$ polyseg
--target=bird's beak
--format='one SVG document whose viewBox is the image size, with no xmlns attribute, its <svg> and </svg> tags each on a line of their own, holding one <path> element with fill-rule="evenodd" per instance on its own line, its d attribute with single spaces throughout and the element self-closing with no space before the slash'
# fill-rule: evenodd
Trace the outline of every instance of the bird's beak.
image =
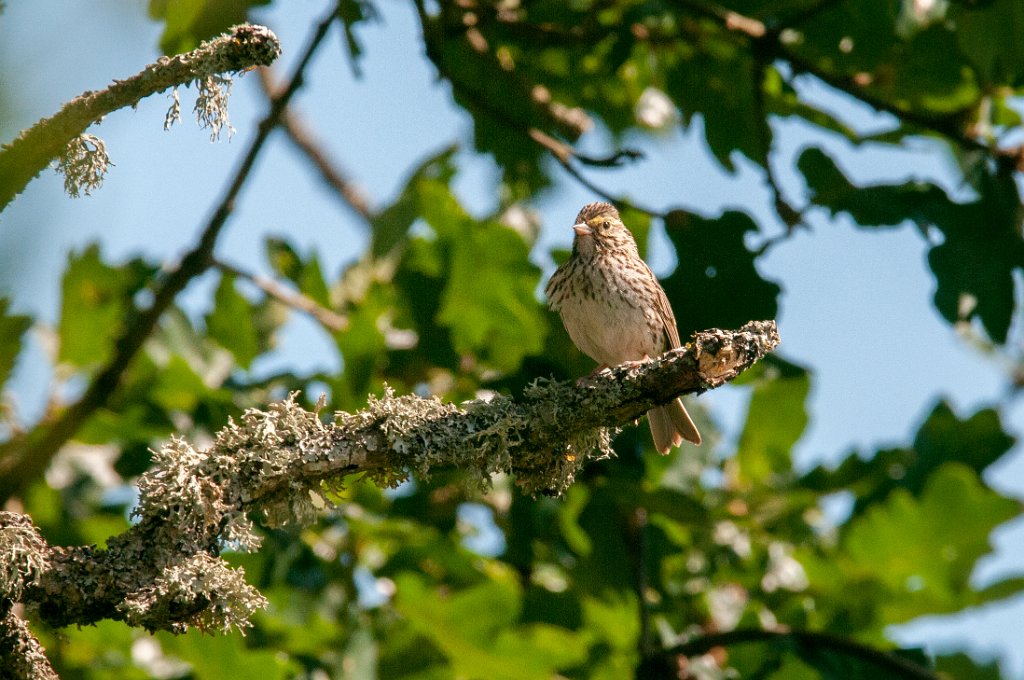
<svg viewBox="0 0 1024 680">
<path fill-rule="evenodd" d="M 593 230 L 585 223 L 578 223 L 573 226 L 574 232 L 579 236 L 588 236 L 592 234 Z"/>
</svg>

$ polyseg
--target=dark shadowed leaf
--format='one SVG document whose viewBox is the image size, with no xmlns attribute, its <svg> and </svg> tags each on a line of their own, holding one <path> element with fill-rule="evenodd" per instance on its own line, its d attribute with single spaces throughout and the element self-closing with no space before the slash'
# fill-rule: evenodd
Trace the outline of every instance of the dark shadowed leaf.
<svg viewBox="0 0 1024 680">
<path fill-rule="evenodd" d="M 909 677 L 921 677 L 911 675 L 900 667 L 890 665 L 880 658 L 882 654 L 891 654 L 910 664 L 922 673 L 928 671 L 929 667 L 927 659 L 922 650 L 877 650 L 877 655 L 861 655 L 844 648 L 832 647 L 826 644 L 802 644 L 798 641 L 795 647 L 801 659 L 819 672 L 821 680 L 904 680 Z"/>
<path fill-rule="evenodd" d="M 363 52 L 362 46 L 357 37 L 355 28 L 360 23 L 376 17 L 376 11 L 373 5 L 365 0 L 339 0 L 338 5 L 338 17 L 344 29 L 345 41 L 352 69 L 357 76 L 362 76 L 359 67 L 359 60 Z"/>
<path fill-rule="evenodd" d="M 708 147 L 722 166 L 731 171 L 735 169 L 731 156 L 738 151 L 761 165 L 767 163 L 767 152 L 771 144 L 771 132 L 762 111 L 758 111 L 755 92 L 761 87 L 762 77 L 752 56 L 723 31 L 721 35 L 711 36 L 696 45 L 680 44 L 675 65 L 666 74 L 668 93 L 683 112 L 685 120 L 691 120 L 695 114 L 701 114 Z"/>
<path fill-rule="evenodd" d="M 1019 85 L 1024 77 L 1024 5 L 1016 0 L 992 0 L 988 2 L 950 2 L 948 20 L 955 28 L 956 39 L 964 56 L 976 71 L 979 78 L 987 84 L 1015 83 Z"/>
<path fill-rule="evenodd" d="M 935 661 L 935 667 L 938 672 L 953 680 L 967 679 L 972 680 L 1004 680 L 1005 676 L 1001 673 L 998 661 L 981 662 L 961 652 L 957 654 L 938 656 Z"/>
<path fill-rule="evenodd" d="M 885 499 L 894 489 L 904 489 L 915 495 L 921 494 L 930 476 L 946 462 L 963 463 L 979 474 L 1010 450 L 1016 440 L 1004 431 L 998 413 L 992 409 L 982 409 L 966 419 L 960 419 L 945 401 L 940 401 L 919 429 L 911 447 L 880 450 L 867 460 L 852 454 L 834 471 L 818 466 L 803 477 L 802 484 L 817 491 L 827 493 L 845 489 L 853 490 L 856 495 L 855 513 Z"/>
<path fill-rule="evenodd" d="M 807 149 L 801 155 L 798 164 L 806 179 L 814 202 L 828 208 L 832 213 L 847 212 L 861 227 L 894 226 L 907 222 L 915 223 L 925 232 L 936 228 L 942 235 L 927 257 L 936 278 L 935 306 L 950 323 L 978 318 L 992 340 L 1005 343 L 1014 310 L 1014 272 L 1024 268 L 1024 244 L 1020 234 L 1021 217 L 1020 198 L 1013 176 L 1005 171 L 982 168 L 975 183 L 978 199 L 968 203 L 955 203 L 938 187 L 920 182 L 862 187 L 853 185 L 831 159 L 818 149 Z"/>
<path fill-rule="evenodd" d="M 731 211 L 714 220 L 675 210 L 666 217 L 666 230 L 680 257 L 676 270 L 662 282 L 674 309 L 681 338 L 685 343 L 693 332 L 710 328 L 738 328 L 751 320 L 776 318 L 777 302 L 781 290 L 778 285 L 761 277 L 755 266 L 755 256 L 744 245 L 744 234 L 758 230 L 756 225 L 747 214 Z"/>
</svg>

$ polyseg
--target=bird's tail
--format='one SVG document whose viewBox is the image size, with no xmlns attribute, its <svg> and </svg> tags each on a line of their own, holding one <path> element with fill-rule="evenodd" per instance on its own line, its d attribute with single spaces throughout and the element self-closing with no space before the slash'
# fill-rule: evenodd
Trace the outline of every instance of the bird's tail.
<svg viewBox="0 0 1024 680">
<path fill-rule="evenodd" d="M 669 403 L 651 410 L 647 414 L 653 440 L 656 448 L 661 455 L 666 455 L 674 446 L 678 446 L 684 439 L 696 445 L 701 444 L 701 436 L 679 398 Z"/>
</svg>

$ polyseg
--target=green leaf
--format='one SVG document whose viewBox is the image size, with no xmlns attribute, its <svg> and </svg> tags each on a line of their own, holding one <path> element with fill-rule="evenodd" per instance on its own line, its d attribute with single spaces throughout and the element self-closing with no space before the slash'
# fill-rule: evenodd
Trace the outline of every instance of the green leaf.
<svg viewBox="0 0 1024 680">
<path fill-rule="evenodd" d="M 818 467 L 806 474 L 801 481 L 804 486 L 826 493 L 844 489 L 853 490 L 857 497 L 854 513 L 884 500 L 896 489 L 905 489 L 917 497 L 923 491 L 930 476 L 946 462 L 964 463 L 979 475 L 1011 449 L 1016 440 L 1004 431 L 997 410 L 984 408 L 965 419 L 959 419 L 946 401 L 939 401 L 919 429 L 911 447 L 881 450 L 867 460 L 852 454 L 835 470 Z"/>
<path fill-rule="evenodd" d="M 362 404 L 367 393 L 379 388 L 374 382 L 382 367 L 388 365 L 388 347 L 381 326 L 381 320 L 393 312 L 396 302 L 395 292 L 392 286 L 374 283 L 364 292 L 360 299 L 352 301 L 347 310 L 347 327 L 343 333 L 336 334 L 335 340 L 345 362 L 344 376 L 339 376 L 339 383 L 333 385 L 336 402 L 342 405 Z"/>
<path fill-rule="evenodd" d="M 862 187 L 853 185 L 831 158 L 818 148 L 808 148 L 801 153 L 797 165 L 806 180 L 810 196 L 814 203 L 828 208 L 834 215 L 841 212 L 849 214 L 859 227 L 884 226 L 898 226 L 908 221 L 926 225 L 938 219 L 943 221 L 951 219 L 956 207 L 941 189 L 933 185 L 921 182 L 910 182 L 900 185 L 882 185 Z"/>
<path fill-rule="evenodd" d="M 363 0 L 340 0 L 337 9 L 338 17 L 344 29 L 346 44 L 352 69 L 356 77 L 361 76 L 361 71 L 359 67 L 359 60 L 363 52 L 362 47 L 356 36 L 355 28 L 358 24 L 376 16 L 376 12 L 372 4 Z"/>
<path fill-rule="evenodd" d="M 432 354 L 442 353 L 447 345 L 457 354 L 475 356 L 485 365 L 507 372 L 516 371 L 524 357 L 541 351 L 547 330 L 547 315 L 534 294 L 541 276 L 539 269 L 529 261 L 530 245 L 520 233 L 494 219 L 475 219 L 466 212 L 448 186 L 447 165 L 442 165 L 431 172 L 435 177 L 418 181 L 416 187 L 419 214 L 433 230 L 433 235 L 412 239 L 402 261 L 395 281 L 410 300 L 410 314 L 415 318 L 421 345 L 429 345 Z M 442 329 L 451 335 L 449 340 L 436 332 Z M 442 328 L 432 330 L 435 323 Z"/>
<path fill-rule="evenodd" d="M 881 626 L 903 622 L 924 614 L 956 611 L 978 601 L 970 586 L 970 577 L 978 559 L 990 551 L 988 536 L 995 527 L 1019 514 L 1019 504 L 986 487 L 973 470 L 959 463 L 946 463 L 928 479 L 921 496 L 916 499 L 908 490 L 898 489 L 892 492 L 884 504 L 875 505 L 864 514 L 851 520 L 842 537 L 843 551 L 839 567 L 850 584 L 869 579 L 883 585 L 886 591 L 873 602 L 879 609 L 877 624 Z"/>
<path fill-rule="evenodd" d="M 1019 86 L 1024 75 L 1024 5 L 1016 0 L 991 0 L 987 2 L 958 2 L 950 3 L 947 17 L 965 60 L 972 66 L 987 85 L 993 86 L 1006 85 Z"/>
<path fill-rule="evenodd" d="M 256 307 L 237 291 L 235 285 L 235 277 L 229 274 L 224 274 L 215 293 L 215 308 L 205 317 L 208 335 L 233 354 L 235 359 L 242 368 L 247 369 L 251 363 L 265 348 L 267 343 L 260 335 L 255 319 Z"/>
<path fill-rule="evenodd" d="M 803 433 L 808 421 L 806 403 L 810 387 L 810 376 L 806 369 L 773 356 L 768 358 L 755 368 L 752 376 L 753 390 L 745 426 L 740 438 L 736 460 L 740 479 L 747 483 L 766 484 L 776 475 L 791 474 L 791 450 Z"/>
<path fill-rule="evenodd" d="M 223 33 L 233 25 L 243 23 L 247 20 L 249 8 L 269 4 L 270 0 L 150 0 L 149 13 L 151 18 L 163 20 L 165 27 L 160 39 L 160 47 L 168 56 L 196 48 L 201 41 Z"/>
<path fill-rule="evenodd" d="M 444 651 L 457 677 L 476 678 L 488 677 L 497 680 L 524 680 L 549 678 L 557 670 L 581 662 L 586 656 L 586 650 L 572 631 L 545 624 L 515 624 L 520 612 L 521 597 L 513 581 L 503 577 L 477 585 L 452 595 L 447 595 L 426 589 L 417 575 L 403 574 L 398 577 L 396 606 L 410 624 Z"/>
<path fill-rule="evenodd" d="M 90 367 L 105 363 L 112 353 L 114 340 L 121 335 L 133 295 L 142 289 L 155 272 L 154 268 L 138 259 L 132 260 L 118 267 L 107 265 L 102 261 L 99 246 L 93 243 L 83 253 L 70 255 L 62 283 L 62 297 L 61 316 L 58 329 L 60 344 L 57 360 L 79 367 Z"/>
<path fill-rule="evenodd" d="M 991 661 L 987 663 L 982 663 L 963 653 L 939 656 L 935 660 L 935 670 L 944 677 L 955 679 L 986 680 L 1004 680 L 1004 676 L 1001 672 L 998 661 Z"/>
<path fill-rule="evenodd" d="M 819 671 L 822 680 L 903 680 L 908 677 L 907 673 L 865 656 L 853 654 L 848 650 L 823 644 L 802 644 L 798 642 L 795 646 L 797 652 L 803 661 Z M 891 654 L 898 656 L 915 665 L 920 671 L 925 672 L 929 670 L 927 659 L 922 650 L 916 649 L 899 650 L 878 650 L 879 654 Z"/>
<path fill-rule="evenodd" d="M 956 35 L 941 23 L 934 23 L 913 35 L 909 42 L 901 41 L 895 44 L 884 67 L 891 69 L 892 79 L 876 80 L 875 85 L 887 98 L 902 107 L 935 117 L 963 113 L 975 105 L 982 94 L 973 74 L 965 65 L 958 51 Z"/>
<path fill-rule="evenodd" d="M 707 219 L 675 209 L 666 216 L 666 230 L 680 258 L 675 272 L 662 282 L 674 310 L 681 337 L 685 343 L 693 332 L 710 328 L 738 328 L 749 321 L 776 318 L 781 290 L 777 284 L 761 277 L 755 266 L 755 255 L 746 248 L 744 238 L 747 233 L 758 230 L 756 224 L 744 213 L 730 211 L 715 219 Z"/>
<path fill-rule="evenodd" d="M 256 649 L 249 645 L 246 638 L 237 633 L 212 636 L 193 630 L 183 635 L 176 636 L 164 633 L 156 635 L 165 654 L 185 662 L 191 666 L 194 677 L 198 679 L 257 677 L 263 680 L 282 679 L 292 677 L 300 670 L 297 663 L 272 648 Z"/>
<path fill-rule="evenodd" d="M 748 50 L 742 47 L 723 29 L 720 33 L 708 29 L 706 39 L 694 45 L 680 44 L 677 61 L 666 73 L 667 92 L 681 109 L 685 120 L 690 120 L 694 114 L 702 114 L 705 136 L 710 150 L 723 167 L 731 171 L 735 170 L 731 153 L 738 151 L 761 165 L 767 164 L 767 152 L 771 145 L 771 130 L 757 104 L 756 93 L 761 84 L 754 60 Z"/>
<path fill-rule="evenodd" d="M 938 283 L 934 298 L 936 308 L 951 323 L 978 318 L 991 339 L 998 343 L 1005 343 L 1016 307 L 1014 299 L 1015 284 L 1014 275 L 1024 269 L 1024 244 L 1020 228 L 1022 217 L 1021 201 L 1015 178 L 1009 171 L 1000 170 L 995 173 L 984 171 L 976 186 L 980 195 L 977 201 L 960 207 L 949 221 L 936 221 L 936 226 L 942 230 L 945 240 L 929 252 L 928 261 Z"/>
<path fill-rule="evenodd" d="M 821 10 L 814 13 L 810 21 L 803 25 L 800 45 L 795 51 L 824 72 L 845 75 L 861 72 L 874 74 L 890 56 L 897 42 L 896 25 L 902 4 L 897 0 L 862 0 L 858 2 L 829 3 L 820 6 Z"/>
<path fill-rule="evenodd" d="M 424 160 L 411 174 L 398 198 L 390 205 L 374 215 L 371 225 L 373 230 L 371 252 L 374 257 L 384 257 L 397 245 L 405 241 L 410 228 L 421 215 L 419 191 L 423 182 L 433 180 L 448 182 L 455 171 L 451 162 L 457 147 L 450 146 Z"/>
<path fill-rule="evenodd" d="M 438 319 L 452 330 L 454 347 L 460 353 L 475 354 L 502 371 L 515 371 L 525 356 L 539 352 L 542 348 L 546 327 L 542 309 L 534 295 L 540 271 L 529 262 L 529 247 L 518 233 L 496 222 L 474 224 L 470 221 L 460 220 L 459 233 L 453 233 L 448 245 L 451 253 L 450 272 Z"/>
<path fill-rule="evenodd" d="M 11 301 L 0 296 L 0 388 L 4 385 L 13 369 L 21 348 L 21 340 L 23 335 L 32 325 L 31 317 L 23 315 L 8 315 L 8 309 Z"/>
<path fill-rule="evenodd" d="M 266 258 L 275 272 L 294 283 L 300 292 L 309 297 L 324 307 L 331 308 L 330 292 L 323 274 L 318 255 L 315 252 L 305 259 L 288 243 L 284 240 L 268 236 L 265 243 Z"/>
<path fill-rule="evenodd" d="M 532 100 L 531 85 L 520 73 L 503 68 L 495 51 L 476 49 L 464 32 L 447 32 L 442 18 L 423 26 L 428 57 L 436 64 L 439 71 L 452 85 L 452 94 L 456 102 L 473 116 L 475 149 L 492 155 L 505 174 L 505 182 L 515 196 L 526 195 L 547 185 L 549 181 L 540 164 L 545 150 L 529 138 L 528 132 L 531 128 L 551 133 L 553 125 L 543 114 L 543 107 L 528 105 Z"/>
<path fill-rule="evenodd" d="M 919 430 L 913 442 L 916 458 L 907 467 L 904 486 L 915 493 L 921 489 L 929 472 L 945 462 L 962 462 L 979 474 L 1010 450 L 1017 440 L 1004 431 L 997 411 L 991 408 L 979 410 L 967 419 L 958 418 L 946 401 L 940 401 Z"/>
<path fill-rule="evenodd" d="M 166 365 L 158 375 L 157 380 L 150 393 L 154 402 L 167 411 L 175 411 L 189 413 L 199 404 L 200 400 L 207 398 L 209 390 L 205 383 L 184 358 L 178 355 L 170 356 Z"/>
</svg>

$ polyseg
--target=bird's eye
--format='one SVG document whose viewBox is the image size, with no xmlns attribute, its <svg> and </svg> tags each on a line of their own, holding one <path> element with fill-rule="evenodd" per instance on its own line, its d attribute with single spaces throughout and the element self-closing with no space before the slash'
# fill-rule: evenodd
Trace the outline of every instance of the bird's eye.
<svg viewBox="0 0 1024 680">
<path fill-rule="evenodd" d="M 609 221 L 605 220 L 602 224 L 603 229 L 607 229 L 606 230 L 610 228 L 610 224 Z"/>
</svg>

